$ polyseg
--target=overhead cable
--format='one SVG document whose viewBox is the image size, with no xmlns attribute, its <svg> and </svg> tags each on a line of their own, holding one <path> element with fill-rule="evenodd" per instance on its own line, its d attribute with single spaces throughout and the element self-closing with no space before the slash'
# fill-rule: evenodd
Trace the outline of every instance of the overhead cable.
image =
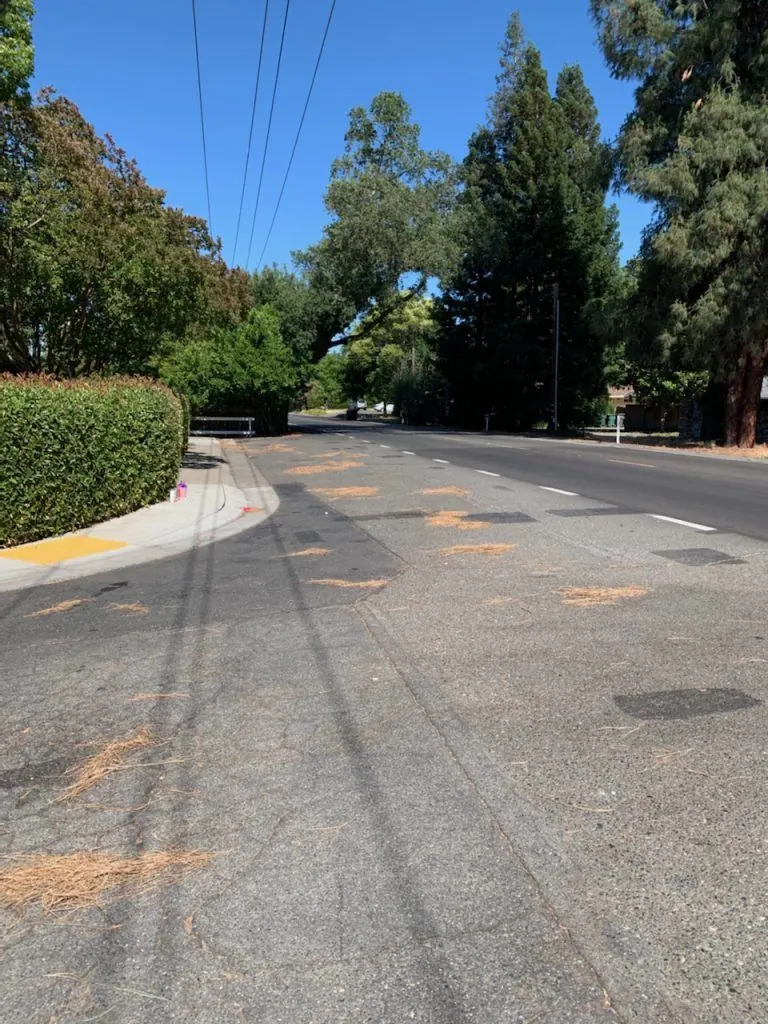
<svg viewBox="0 0 768 1024">
<path fill-rule="evenodd" d="M 203 158 L 209 233 L 213 234 L 208 163 L 205 126 L 203 95 L 201 75 L 196 6 L 195 0 L 191 0 L 197 78 Z"/>
<path fill-rule="evenodd" d="M 283 22 L 276 70 L 269 115 L 256 197 L 245 266 L 247 268 L 250 262 L 254 231 L 258 212 L 266 162 L 275 107 L 278 86 L 284 48 L 291 0 L 286 0 L 285 12 Z"/>
<path fill-rule="evenodd" d="M 282 184 L 267 234 L 257 265 L 257 270 L 261 265 L 275 224 L 291 170 L 310 103 L 335 11 L 337 0 L 332 0 L 326 25 L 303 110 Z"/>
<path fill-rule="evenodd" d="M 269 0 L 265 0 L 264 14 L 261 33 L 261 37 L 251 115 L 243 177 L 234 243 L 231 262 L 234 266 L 239 237 L 250 159 L 261 74 L 269 8 Z"/>
</svg>

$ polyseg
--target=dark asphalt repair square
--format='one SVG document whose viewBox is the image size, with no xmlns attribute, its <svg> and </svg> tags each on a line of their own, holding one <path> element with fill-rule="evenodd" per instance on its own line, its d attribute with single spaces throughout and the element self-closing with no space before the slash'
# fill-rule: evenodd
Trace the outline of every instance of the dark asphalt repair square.
<svg viewBox="0 0 768 1024">
<path fill-rule="evenodd" d="M 322 536 L 317 531 L 311 530 L 301 530 L 293 532 L 296 539 L 302 543 L 309 544 L 315 544 L 322 541 Z"/>
<path fill-rule="evenodd" d="M 628 509 L 613 507 L 597 507 L 595 508 L 571 509 L 562 509 L 548 510 L 548 514 L 563 517 L 592 517 L 596 516 L 627 515 L 638 514 Z"/>
<path fill-rule="evenodd" d="M 663 557 L 681 564 L 696 567 L 700 567 L 712 565 L 734 564 L 746 564 L 745 560 L 737 558 L 726 553 L 707 548 L 693 548 L 691 549 L 665 550 L 652 552 L 655 556 Z"/>
<path fill-rule="evenodd" d="M 687 689 L 656 691 L 642 694 L 620 695 L 613 696 L 615 703 L 623 712 L 635 718 L 646 720 L 682 720 L 714 714 L 754 708 L 763 703 L 740 690 L 722 688 L 702 689 L 689 688 Z"/>
<path fill-rule="evenodd" d="M 486 513 L 481 512 L 471 514 L 465 518 L 469 521 L 475 521 L 488 522 L 496 524 L 510 524 L 536 522 L 534 518 L 521 512 L 500 512 Z"/>
</svg>

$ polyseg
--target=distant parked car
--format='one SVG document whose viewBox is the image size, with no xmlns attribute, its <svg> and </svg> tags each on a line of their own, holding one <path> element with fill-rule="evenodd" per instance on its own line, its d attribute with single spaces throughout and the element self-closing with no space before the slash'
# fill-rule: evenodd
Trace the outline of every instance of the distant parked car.
<svg viewBox="0 0 768 1024">
<path fill-rule="evenodd" d="M 394 405 L 390 403 L 385 405 L 383 402 L 378 402 L 374 407 L 375 412 L 384 413 L 387 415 L 391 415 L 394 411 Z"/>
<path fill-rule="evenodd" d="M 356 404 L 357 411 L 367 411 L 367 403 L 363 400 L 358 400 Z"/>
</svg>

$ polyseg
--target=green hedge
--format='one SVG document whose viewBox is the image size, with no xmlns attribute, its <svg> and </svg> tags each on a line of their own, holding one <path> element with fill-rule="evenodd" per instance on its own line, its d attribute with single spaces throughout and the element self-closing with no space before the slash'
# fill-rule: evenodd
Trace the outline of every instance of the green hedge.
<svg viewBox="0 0 768 1024">
<path fill-rule="evenodd" d="M 165 498 L 177 481 L 185 443 L 184 414 L 180 400 L 166 387 L 150 379 L 117 377 L 59 381 L 53 378 L 0 376 L 0 545 L 8 546 L 60 534 L 127 513 Z"/>
</svg>

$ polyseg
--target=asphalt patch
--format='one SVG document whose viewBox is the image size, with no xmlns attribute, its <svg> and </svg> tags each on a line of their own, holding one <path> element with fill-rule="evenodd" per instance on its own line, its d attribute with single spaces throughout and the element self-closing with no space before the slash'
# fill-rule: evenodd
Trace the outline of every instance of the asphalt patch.
<svg viewBox="0 0 768 1024">
<path fill-rule="evenodd" d="M 562 509 L 548 510 L 548 514 L 565 518 L 591 517 L 621 515 L 621 516 L 638 514 L 630 510 L 616 507 L 599 507 L 595 508 L 571 509 Z"/>
<path fill-rule="evenodd" d="M 463 522 L 479 522 L 501 524 L 509 524 L 535 522 L 533 518 L 521 512 L 498 512 L 490 513 L 476 512 L 461 517 Z M 385 520 L 403 520 L 422 519 L 437 514 L 433 511 L 413 510 L 400 511 L 383 513 L 375 513 L 351 517 L 356 522 L 376 521 Z"/>
<path fill-rule="evenodd" d="M 707 548 L 694 548 L 690 549 L 666 550 L 653 552 L 653 554 L 688 566 L 701 567 L 712 565 L 735 564 L 746 564 L 744 560 L 716 550 Z"/>
<path fill-rule="evenodd" d="M 646 720 L 684 720 L 702 716 L 755 708 L 763 703 L 740 690 L 721 688 L 702 689 L 696 688 L 656 691 L 644 694 L 616 695 L 613 700 L 623 712 L 635 718 Z"/>
</svg>

